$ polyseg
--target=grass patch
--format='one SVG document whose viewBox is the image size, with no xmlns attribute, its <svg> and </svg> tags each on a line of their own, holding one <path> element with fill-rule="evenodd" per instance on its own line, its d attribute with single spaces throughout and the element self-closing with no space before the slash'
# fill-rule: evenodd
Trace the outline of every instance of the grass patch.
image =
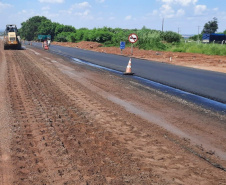
<svg viewBox="0 0 226 185">
<path fill-rule="evenodd" d="M 173 45 L 170 47 L 168 47 L 167 51 L 178 52 L 195 53 L 211 55 L 217 55 L 226 56 L 226 44 L 222 45 L 223 44 L 212 44 L 214 43 L 207 44 L 192 42 L 194 43 L 184 43 L 182 42 L 177 45 Z"/>
</svg>

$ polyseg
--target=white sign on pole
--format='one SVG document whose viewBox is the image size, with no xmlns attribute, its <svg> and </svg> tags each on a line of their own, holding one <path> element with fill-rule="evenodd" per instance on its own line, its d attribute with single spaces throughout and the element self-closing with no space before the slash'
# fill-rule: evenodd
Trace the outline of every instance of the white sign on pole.
<svg viewBox="0 0 226 185">
<path fill-rule="evenodd" d="M 139 37 L 135 34 L 133 33 L 131 34 L 130 34 L 128 38 L 129 42 L 133 43 L 137 42 L 138 38 Z"/>
</svg>

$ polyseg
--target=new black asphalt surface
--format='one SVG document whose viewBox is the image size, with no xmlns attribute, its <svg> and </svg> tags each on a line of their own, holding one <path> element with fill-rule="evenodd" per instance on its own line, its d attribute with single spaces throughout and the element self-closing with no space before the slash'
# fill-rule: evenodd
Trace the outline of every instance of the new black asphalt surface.
<svg viewBox="0 0 226 185">
<path fill-rule="evenodd" d="M 167 64 L 158 62 L 132 58 L 132 72 L 134 72 L 136 76 L 138 76 L 166 85 L 198 95 L 217 101 L 224 103 L 226 103 L 226 74 L 222 73 L 215 72 L 184 67 Z M 84 60 L 102 66 L 124 72 L 129 61 L 129 57 L 120 56 L 116 55 L 96 52 L 74 48 L 66 47 L 51 45 L 49 51 L 68 56 Z M 41 43 L 37 43 L 33 42 L 31 46 L 41 47 Z"/>
</svg>

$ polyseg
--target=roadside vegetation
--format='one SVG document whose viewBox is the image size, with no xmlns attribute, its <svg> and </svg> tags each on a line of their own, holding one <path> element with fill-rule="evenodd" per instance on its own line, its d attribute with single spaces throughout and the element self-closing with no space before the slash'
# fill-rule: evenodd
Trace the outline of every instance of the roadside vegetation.
<svg viewBox="0 0 226 185">
<path fill-rule="evenodd" d="M 217 55 L 226 56 L 226 44 L 222 45 L 223 44 L 215 44 L 213 43 L 207 44 L 195 42 L 185 43 L 186 42 L 182 42 L 175 45 L 168 49 L 168 51 L 177 52 L 195 53 L 211 55 Z"/>
<path fill-rule="evenodd" d="M 166 51 L 181 52 L 198 53 L 212 55 L 226 55 L 226 45 L 212 44 L 203 44 L 199 42 L 201 39 L 202 34 L 193 36 L 188 40 L 184 40 L 180 34 L 170 31 L 163 31 L 149 29 L 144 26 L 142 29 L 131 29 L 111 28 L 107 27 L 90 29 L 84 28 L 76 29 L 75 27 L 61 24 L 52 21 L 43 16 L 35 16 L 22 23 L 19 31 L 22 39 L 29 40 L 37 40 L 39 35 L 51 35 L 52 41 L 63 42 L 72 42 L 91 41 L 100 43 L 104 46 L 114 46 L 119 47 L 120 41 L 125 41 L 127 47 L 131 46 L 128 40 L 128 36 L 132 33 L 136 33 L 138 35 L 139 41 L 133 45 L 137 48 L 147 50 Z M 203 27 L 209 31 L 214 31 L 210 29 L 217 29 L 218 27 L 216 18 L 214 18 L 214 21 L 210 21 Z"/>
</svg>

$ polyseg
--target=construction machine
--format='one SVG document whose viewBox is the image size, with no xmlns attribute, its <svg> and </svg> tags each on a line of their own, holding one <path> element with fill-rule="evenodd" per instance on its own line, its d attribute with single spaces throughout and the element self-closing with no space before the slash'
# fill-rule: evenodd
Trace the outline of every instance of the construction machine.
<svg viewBox="0 0 226 185">
<path fill-rule="evenodd" d="M 10 49 L 8 48 L 15 49 L 19 49 L 21 48 L 21 44 L 20 37 L 18 34 L 18 32 L 17 28 L 15 24 L 8 24 L 10 25 L 6 25 L 6 28 L 4 34 L 4 49 Z"/>
</svg>

